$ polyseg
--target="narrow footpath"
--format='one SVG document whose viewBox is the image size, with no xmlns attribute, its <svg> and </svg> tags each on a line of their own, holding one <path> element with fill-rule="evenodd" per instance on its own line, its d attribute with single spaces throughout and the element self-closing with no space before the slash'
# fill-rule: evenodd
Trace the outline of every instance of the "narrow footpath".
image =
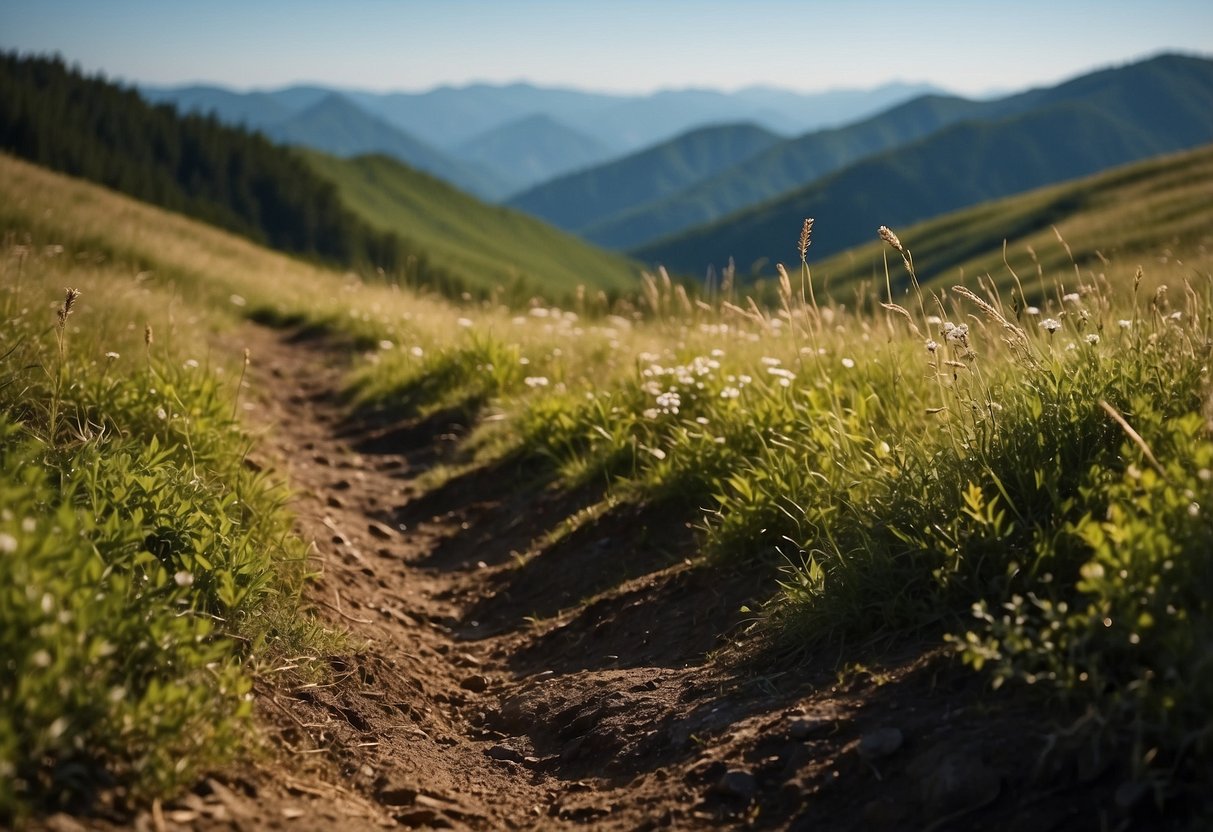
<svg viewBox="0 0 1213 832">
<path fill-rule="evenodd" d="M 1071 760 L 1041 756 L 1053 729 L 1027 711 L 1003 708 L 991 717 L 982 685 L 921 647 L 888 651 L 870 665 L 847 665 L 827 656 L 820 671 L 749 658 L 746 606 L 762 602 L 776 576 L 759 570 L 733 573 L 697 564 L 695 531 L 670 512 L 624 505 L 602 508 L 602 492 L 555 490 L 533 465 L 514 460 L 437 480 L 432 471 L 459 461 L 458 441 L 469 428 L 447 417 L 405 422 L 387 413 L 354 415 L 340 400 L 348 353 L 323 343 L 253 327 L 239 333 L 251 350 L 247 416 L 262 438 L 249 464 L 275 468 L 291 483 L 301 535 L 315 541 L 308 599 L 328 626 L 348 633 L 345 650 L 328 658 L 333 678 L 316 684 L 271 667 L 256 687 L 256 708 L 271 748 L 252 768 L 209 779 L 183 799 L 142 815 L 135 826 L 145 829 L 589 829 L 612 830 L 728 828 L 823 829 L 1058 829 L 1091 812 L 1105 789 L 1091 787 L 1101 772 L 1073 774 Z"/>
</svg>

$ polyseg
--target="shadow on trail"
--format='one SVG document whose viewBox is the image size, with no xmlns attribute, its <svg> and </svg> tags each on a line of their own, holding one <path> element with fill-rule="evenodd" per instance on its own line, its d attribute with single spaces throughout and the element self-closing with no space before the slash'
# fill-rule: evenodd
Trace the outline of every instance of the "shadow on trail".
<svg viewBox="0 0 1213 832">
<path fill-rule="evenodd" d="M 541 540 L 526 560 L 493 576 L 491 591 L 466 610 L 464 620 L 479 622 L 477 638 L 527 627 L 534 618 L 548 618 L 637 578 L 668 568 L 694 553 L 694 535 L 683 520 L 666 506 L 620 504 L 551 540 Z M 557 516 L 551 528 L 557 528 L 562 517 Z"/>
<path fill-rule="evenodd" d="M 414 564 L 446 571 L 475 568 L 480 564 L 497 566 L 530 551 L 535 542 L 553 531 L 570 516 L 602 499 L 602 487 L 585 487 L 569 491 L 554 487 L 552 469 L 546 460 L 511 456 L 460 474 L 412 500 L 391 514 L 389 523 L 414 527 L 424 523 L 441 523 L 456 531 L 437 540 L 428 553 Z"/>
</svg>

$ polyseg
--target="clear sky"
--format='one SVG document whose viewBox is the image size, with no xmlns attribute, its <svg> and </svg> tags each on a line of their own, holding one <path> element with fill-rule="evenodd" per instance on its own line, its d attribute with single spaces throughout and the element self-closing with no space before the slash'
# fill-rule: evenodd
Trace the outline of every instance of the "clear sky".
<svg viewBox="0 0 1213 832">
<path fill-rule="evenodd" d="M 814 0 L 397 0 L 0 0 L 0 48 L 25 52 L 56 52 L 90 72 L 100 70 L 113 79 L 154 84 L 209 82 L 244 89 L 310 81 L 377 90 L 419 90 L 446 83 L 525 81 L 609 91 L 637 92 L 691 86 L 731 89 L 760 82 L 800 90 L 867 87 L 891 80 L 930 81 L 958 92 L 974 93 L 1046 83 L 1166 50 L 1213 55 L 1213 0 L 1033 0 L 906 2 Z"/>
</svg>

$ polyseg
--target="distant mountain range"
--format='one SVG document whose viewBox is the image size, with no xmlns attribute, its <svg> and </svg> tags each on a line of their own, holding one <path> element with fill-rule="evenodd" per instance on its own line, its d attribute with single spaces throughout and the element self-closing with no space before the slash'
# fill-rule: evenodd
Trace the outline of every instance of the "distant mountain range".
<svg viewBox="0 0 1213 832">
<path fill-rule="evenodd" d="M 422 93 L 379 93 L 312 86 L 296 86 L 266 91 L 240 92 L 213 86 L 145 87 L 140 91 L 151 102 L 173 104 L 186 113 L 212 113 L 222 122 L 260 130 L 272 138 L 343 156 L 382 152 L 482 197 L 497 200 L 562 174 L 599 163 L 706 126 L 747 122 L 786 136 L 867 116 L 891 105 L 938 89 L 928 85 L 894 83 L 872 89 L 803 93 L 757 86 L 730 93 L 707 90 L 674 90 L 645 95 L 615 95 L 521 84 L 444 87 Z"/>
<path fill-rule="evenodd" d="M 639 258 L 690 274 L 701 274 L 710 266 L 722 267 L 733 257 L 741 271 L 769 269 L 775 261 L 794 262 L 796 240 L 804 217 L 816 217 L 813 253 L 819 257 L 868 240 L 879 224 L 904 225 L 977 203 L 1100 171 L 1117 165 L 1213 142 L 1213 59 L 1167 55 L 1124 67 L 1090 74 L 1053 88 L 1037 90 L 992 102 L 968 103 L 969 114 L 919 139 L 862 159 L 775 198 L 667 238 L 632 249 Z M 742 165 L 754 171 L 754 160 Z"/>
<path fill-rule="evenodd" d="M 630 176 L 654 177 L 655 173 L 642 163 L 647 152 L 627 157 L 540 185 L 512 198 L 509 203 L 600 244 L 617 249 L 642 248 L 655 241 L 713 221 L 805 186 L 872 155 L 906 146 L 962 121 L 993 121 L 1054 105 L 1087 105 L 1157 133 L 1167 133 L 1170 126 L 1163 120 L 1154 121 L 1146 109 L 1132 109 L 1133 102 L 1148 103 L 1156 87 L 1163 91 L 1158 106 L 1160 116 L 1171 106 L 1213 107 L 1213 99 L 1201 81 L 1180 68 L 1207 66 L 1207 61 L 1171 56 L 1126 67 L 1089 74 L 1051 88 L 1036 89 L 994 100 L 977 101 L 948 96 L 923 96 L 856 123 L 838 128 L 813 132 L 779 142 L 731 166 L 686 182 L 679 191 L 659 193 L 626 205 L 610 199 L 600 183 L 615 182 L 614 188 L 627 191 Z M 679 137 L 664 149 L 665 158 L 675 161 L 681 154 Z M 1075 166 L 1071 176 L 1092 172 Z M 1113 164 L 1131 160 L 1118 157 Z"/>
</svg>

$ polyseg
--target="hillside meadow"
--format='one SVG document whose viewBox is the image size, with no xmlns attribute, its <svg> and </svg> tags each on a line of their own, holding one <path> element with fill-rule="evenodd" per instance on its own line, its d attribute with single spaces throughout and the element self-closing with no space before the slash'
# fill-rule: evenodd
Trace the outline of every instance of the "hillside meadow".
<svg viewBox="0 0 1213 832">
<path fill-rule="evenodd" d="M 241 328 L 250 319 L 308 332 L 349 353 L 352 406 L 396 420 L 453 411 L 473 425 L 457 464 L 470 469 L 507 457 L 535 460 L 556 488 L 603 484 L 605 505 L 652 505 L 696 525 L 701 546 L 694 567 L 723 576 L 736 569 L 770 575 L 745 662 L 786 664 L 829 653 L 843 661 L 873 642 L 943 646 L 992 684 L 1044 703 L 1059 720 L 1087 714 L 1073 729 L 1129 771 L 1128 787 L 1165 805 L 1185 805 L 1207 779 L 1213 747 L 1213 618 L 1213 446 L 1209 376 L 1211 284 L 1206 241 L 1179 236 L 1193 251 L 1135 242 L 1131 259 L 1110 255 L 1136 228 L 1108 229 L 1104 260 L 1070 262 L 1063 239 L 1038 240 L 1031 311 L 971 279 L 914 271 L 915 235 L 883 231 L 891 274 L 858 292 L 829 292 L 815 273 L 811 225 L 787 229 L 804 258 L 782 274 L 775 304 L 749 302 L 736 287 L 702 303 L 662 277 L 649 278 L 637 298 L 604 306 L 589 293 L 567 308 L 453 303 L 321 269 L 103 190 L 0 156 L 0 232 L 5 237 L 0 378 L 3 620 L 7 666 L 0 708 L 0 815 L 68 805 L 100 786 L 132 805 L 171 791 L 210 765 L 219 738 L 240 736 L 252 679 L 269 672 L 275 656 L 320 656 L 332 637 L 297 614 L 307 546 L 292 533 L 280 483 L 241 464 L 251 439 L 242 427 Z M 570 532 L 596 515 L 594 507 L 566 519 Z"/>
</svg>

